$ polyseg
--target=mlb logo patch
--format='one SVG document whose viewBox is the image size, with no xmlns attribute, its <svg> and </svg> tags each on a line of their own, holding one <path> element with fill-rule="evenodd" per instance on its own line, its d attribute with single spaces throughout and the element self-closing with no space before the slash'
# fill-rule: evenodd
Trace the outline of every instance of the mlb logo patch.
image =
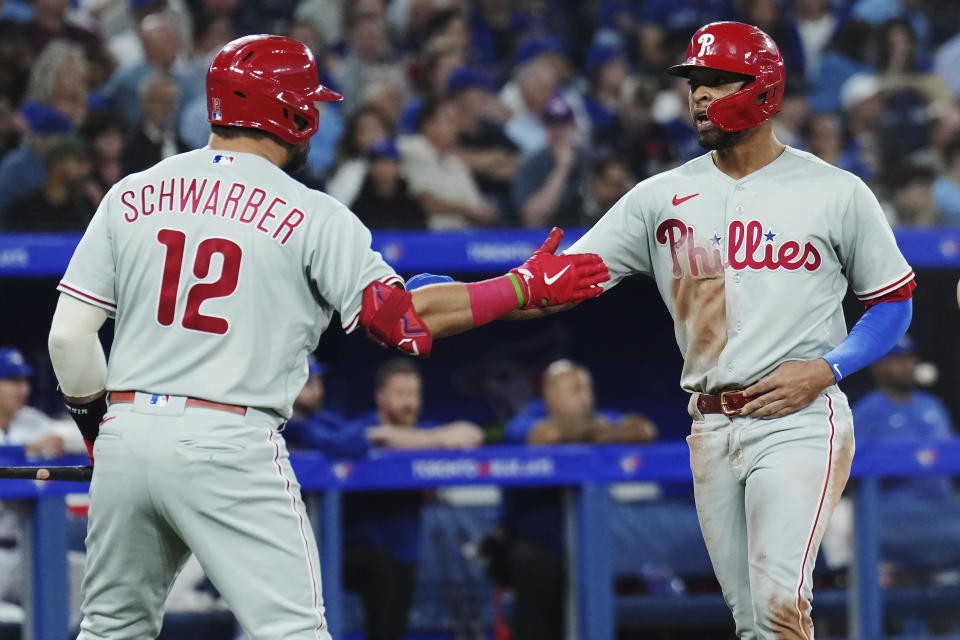
<svg viewBox="0 0 960 640">
<path fill-rule="evenodd" d="M 214 164 L 224 164 L 228 165 L 232 164 L 234 160 L 234 156 L 218 155 L 220 154 L 214 156 L 213 161 Z"/>
<path fill-rule="evenodd" d="M 166 406 L 169 401 L 169 395 L 162 395 L 154 394 L 150 396 L 149 403 L 151 406 L 162 407 Z"/>
<path fill-rule="evenodd" d="M 213 98 L 211 108 L 211 119 L 217 121 L 223 120 L 222 119 L 221 102 L 219 98 Z"/>
</svg>

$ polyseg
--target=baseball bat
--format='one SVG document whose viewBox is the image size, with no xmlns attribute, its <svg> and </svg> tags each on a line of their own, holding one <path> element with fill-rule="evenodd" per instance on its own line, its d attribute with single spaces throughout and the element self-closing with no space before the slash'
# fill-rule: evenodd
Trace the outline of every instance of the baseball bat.
<svg viewBox="0 0 960 640">
<path fill-rule="evenodd" d="M 89 465 L 85 466 L 19 466 L 0 467 L 0 479 L 54 480 L 80 482 L 88 482 L 92 479 L 93 467 Z"/>
</svg>

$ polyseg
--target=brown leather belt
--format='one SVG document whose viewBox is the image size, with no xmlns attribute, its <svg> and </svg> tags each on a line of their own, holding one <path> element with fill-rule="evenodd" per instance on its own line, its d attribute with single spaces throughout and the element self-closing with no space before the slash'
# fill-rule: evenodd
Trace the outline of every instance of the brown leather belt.
<svg viewBox="0 0 960 640">
<path fill-rule="evenodd" d="M 185 407 L 197 407 L 221 410 L 241 415 L 247 414 L 247 407 L 203 400 L 198 398 L 188 397 L 185 403 Z M 135 391 L 113 391 L 108 394 L 108 401 L 111 404 L 126 403 L 134 403 Z"/>
<path fill-rule="evenodd" d="M 742 408 L 750 401 L 743 394 L 743 389 L 728 389 L 723 391 L 718 395 L 700 394 L 697 400 L 697 408 L 702 414 L 715 413 L 720 413 L 728 417 L 736 416 L 741 414 Z"/>
</svg>

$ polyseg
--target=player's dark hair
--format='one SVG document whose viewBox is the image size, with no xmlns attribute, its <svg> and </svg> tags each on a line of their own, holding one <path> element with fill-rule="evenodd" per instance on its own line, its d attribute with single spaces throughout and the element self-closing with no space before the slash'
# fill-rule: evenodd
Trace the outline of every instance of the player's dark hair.
<svg viewBox="0 0 960 640">
<path fill-rule="evenodd" d="M 404 357 L 391 359 L 384 363 L 375 371 L 374 378 L 374 382 L 375 390 L 380 390 L 393 375 L 407 373 L 419 376 L 421 375 L 420 369 L 416 361 L 410 358 L 405 358 Z"/>
<path fill-rule="evenodd" d="M 280 145 L 290 154 L 298 146 L 283 140 L 275 134 L 265 131 L 253 128 L 218 125 L 211 124 L 211 132 L 225 139 L 229 139 L 250 138 L 256 140 L 269 139 Z"/>
</svg>

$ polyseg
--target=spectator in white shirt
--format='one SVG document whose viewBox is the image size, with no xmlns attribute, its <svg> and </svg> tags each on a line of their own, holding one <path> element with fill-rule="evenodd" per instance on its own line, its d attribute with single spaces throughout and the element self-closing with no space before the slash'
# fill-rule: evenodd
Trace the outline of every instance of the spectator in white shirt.
<svg viewBox="0 0 960 640">
<path fill-rule="evenodd" d="M 428 218 L 428 227 L 435 230 L 459 229 L 494 224 L 498 219 L 497 212 L 484 200 L 468 167 L 455 152 L 460 130 L 458 114 L 450 97 L 425 102 L 418 115 L 418 134 L 401 137 L 398 142 L 402 170 L 413 194 L 420 202 Z"/>
</svg>

